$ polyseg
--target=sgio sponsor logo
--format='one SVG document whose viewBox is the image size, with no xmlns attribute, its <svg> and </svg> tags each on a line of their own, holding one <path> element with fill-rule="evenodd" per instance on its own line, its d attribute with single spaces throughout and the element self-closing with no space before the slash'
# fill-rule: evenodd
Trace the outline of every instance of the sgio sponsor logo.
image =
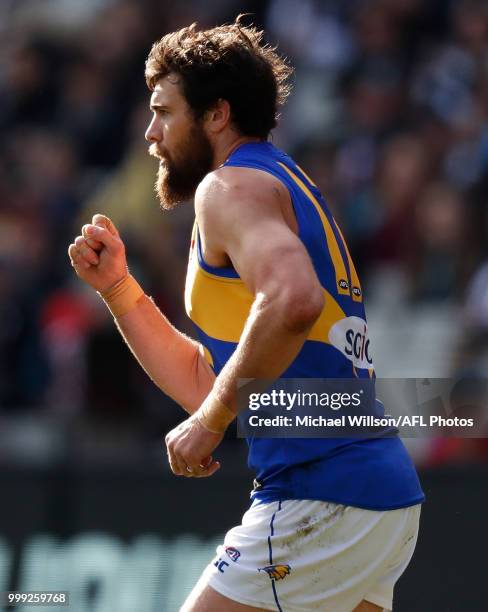
<svg viewBox="0 0 488 612">
<path fill-rule="evenodd" d="M 351 361 L 355 367 L 362 369 L 374 368 L 371 353 L 370 343 L 366 321 L 359 317 L 352 316 L 340 320 L 333 325 L 329 331 L 329 342 Z"/>
</svg>

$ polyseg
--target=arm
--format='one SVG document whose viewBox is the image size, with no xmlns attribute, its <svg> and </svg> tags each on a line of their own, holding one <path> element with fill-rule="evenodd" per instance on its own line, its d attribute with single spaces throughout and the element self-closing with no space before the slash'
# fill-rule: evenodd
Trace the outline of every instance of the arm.
<svg viewBox="0 0 488 612">
<path fill-rule="evenodd" d="M 157 386 L 186 410 L 189 414 L 193 414 L 200 406 L 212 388 L 216 376 L 204 357 L 202 346 L 176 329 L 160 311 L 149 296 L 143 296 L 134 309 L 116 320 L 119 331 L 139 363 Z"/>
<path fill-rule="evenodd" d="M 302 347 L 310 329 L 321 313 L 324 303 L 324 294 L 306 250 L 285 219 L 287 209 L 290 205 L 289 196 L 276 179 L 257 170 L 238 168 L 221 168 L 207 177 L 197 191 L 195 205 L 204 254 L 221 263 L 230 260 L 255 297 L 251 311 L 236 349 L 216 380 L 212 390 L 196 413 L 166 436 L 168 454 L 174 473 L 181 475 L 208 476 L 219 468 L 217 462 L 211 463 L 211 454 L 222 439 L 225 428 L 236 414 L 236 387 L 239 378 L 276 378 L 290 365 Z M 213 422 L 219 424 L 215 430 L 212 426 Z"/>
<path fill-rule="evenodd" d="M 203 356 L 203 349 L 200 345 L 174 328 L 149 297 L 142 295 L 136 302 L 130 311 L 116 318 L 117 325 L 125 341 L 140 364 L 155 384 L 191 414 L 197 410 L 213 386 L 215 375 Z M 94 215 L 92 224 L 83 226 L 82 234 L 69 246 L 69 254 L 76 272 L 80 278 L 102 293 L 125 278 L 128 274 L 124 245 L 114 225 L 108 218 L 101 215 Z"/>
<path fill-rule="evenodd" d="M 291 206 L 288 193 L 275 178 L 258 170 L 238 168 L 222 168 L 207 178 L 196 193 L 196 211 L 204 245 L 214 254 L 224 253 L 229 257 L 242 279 L 255 296 L 253 306 L 236 350 L 217 378 L 206 405 L 214 398 L 235 410 L 235 397 L 238 378 L 276 378 L 290 365 L 302 347 L 310 329 L 322 311 L 324 303 L 323 291 L 305 247 L 285 221 L 284 210 Z"/>
</svg>

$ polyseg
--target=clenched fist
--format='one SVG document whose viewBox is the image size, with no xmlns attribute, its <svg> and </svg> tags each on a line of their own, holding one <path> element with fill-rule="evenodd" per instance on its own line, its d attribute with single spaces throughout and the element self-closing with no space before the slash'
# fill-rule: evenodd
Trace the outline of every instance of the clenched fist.
<svg viewBox="0 0 488 612">
<path fill-rule="evenodd" d="M 125 247 L 113 222 L 106 216 L 99 214 L 94 214 L 91 224 L 87 224 L 82 227 L 82 235 L 76 237 L 74 241 L 68 248 L 69 257 L 77 275 L 97 291 L 103 292 L 115 285 L 128 274 Z"/>
</svg>

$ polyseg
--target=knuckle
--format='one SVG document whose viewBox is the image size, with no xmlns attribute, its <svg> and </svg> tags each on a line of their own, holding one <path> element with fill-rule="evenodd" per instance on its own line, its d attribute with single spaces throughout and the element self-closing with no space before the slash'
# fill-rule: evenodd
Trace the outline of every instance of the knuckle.
<svg viewBox="0 0 488 612">
<path fill-rule="evenodd" d="M 121 239 L 115 238 L 114 237 L 113 250 L 118 253 L 123 253 L 125 252 L 125 248 L 124 244 Z"/>
<path fill-rule="evenodd" d="M 95 249 L 98 247 L 99 243 L 99 242 L 92 238 L 86 238 L 86 241 L 87 245 L 93 249 Z"/>
<path fill-rule="evenodd" d="M 83 246 L 79 248 L 80 258 L 88 260 L 90 259 L 90 256 L 91 250 Z"/>
</svg>

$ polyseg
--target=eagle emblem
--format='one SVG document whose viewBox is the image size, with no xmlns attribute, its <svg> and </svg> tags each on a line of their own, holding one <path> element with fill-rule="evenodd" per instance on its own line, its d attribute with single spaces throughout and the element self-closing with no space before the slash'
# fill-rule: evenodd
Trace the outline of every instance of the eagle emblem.
<svg viewBox="0 0 488 612">
<path fill-rule="evenodd" d="M 262 571 L 266 572 L 271 580 L 281 580 L 291 573 L 291 569 L 290 565 L 286 564 L 276 564 L 272 565 L 266 566 L 262 568 L 258 568 L 258 571 Z"/>
</svg>

